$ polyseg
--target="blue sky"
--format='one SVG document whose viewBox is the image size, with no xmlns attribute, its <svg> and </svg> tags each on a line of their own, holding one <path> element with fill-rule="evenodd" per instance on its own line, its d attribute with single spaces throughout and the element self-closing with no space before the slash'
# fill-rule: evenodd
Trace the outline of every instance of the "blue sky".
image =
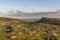
<svg viewBox="0 0 60 40">
<path fill-rule="evenodd" d="M 13 9 L 16 10 L 20 10 L 28 12 L 32 12 L 32 8 L 34 12 L 41 11 L 50 11 L 59 10 L 60 8 L 60 0 L 0 0 L 0 11 L 8 11 Z"/>
</svg>

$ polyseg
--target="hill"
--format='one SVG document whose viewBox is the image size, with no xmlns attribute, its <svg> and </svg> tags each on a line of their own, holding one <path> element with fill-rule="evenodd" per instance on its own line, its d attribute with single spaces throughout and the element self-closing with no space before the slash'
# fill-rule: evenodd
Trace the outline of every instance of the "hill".
<svg viewBox="0 0 60 40">
<path fill-rule="evenodd" d="M 36 22 L 47 23 L 56 25 L 60 25 L 60 18 L 51 18 L 43 17 L 38 21 Z"/>
<path fill-rule="evenodd" d="M 59 35 L 60 35 L 60 25 L 52 25 L 52 24 L 50 24 L 50 22 L 55 22 L 56 20 L 55 18 L 43 18 L 38 21 L 35 22 L 28 22 L 28 21 L 19 20 L 19 19 L 13 19 L 13 18 L 4 18 L 4 17 L 0 17 L 0 40 L 47 40 L 48 39 L 50 40 L 50 39 L 54 39 L 54 40 L 60 40 L 60 36 Z M 59 20 L 57 20 L 57 23 Z M 53 21 L 51 21 L 53 19 Z M 52 23 L 55 24 L 55 23 Z M 57 18 L 58 19 L 58 18 Z M 52 38 L 51 38 L 52 37 Z M 3 39 L 4 38 L 4 39 Z"/>
</svg>

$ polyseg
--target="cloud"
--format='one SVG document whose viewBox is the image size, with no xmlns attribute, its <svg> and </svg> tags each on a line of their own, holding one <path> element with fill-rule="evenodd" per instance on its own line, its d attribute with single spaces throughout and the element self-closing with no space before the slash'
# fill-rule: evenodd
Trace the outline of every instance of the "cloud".
<svg viewBox="0 0 60 40">
<path fill-rule="evenodd" d="M 0 16 L 10 17 L 13 18 L 23 19 L 27 19 L 31 18 L 29 19 L 34 18 L 39 18 L 40 19 L 42 17 L 49 17 L 60 18 L 60 10 L 47 12 L 35 12 L 33 13 L 29 12 L 31 13 L 24 12 L 20 10 L 17 10 L 13 11 L 8 11 L 5 15 L 4 13 L 1 15 Z"/>
</svg>

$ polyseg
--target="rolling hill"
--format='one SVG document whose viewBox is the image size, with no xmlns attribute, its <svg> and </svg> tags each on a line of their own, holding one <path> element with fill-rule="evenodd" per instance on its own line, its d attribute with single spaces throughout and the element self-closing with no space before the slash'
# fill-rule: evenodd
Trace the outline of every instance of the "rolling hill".
<svg viewBox="0 0 60 40">
<path fill-rule="evenodd" d="M 60 40 L 60 35 L 59 37 L 60 33 L 60 27 L 59 23 L 60 19 L 56 18 L 48 18 L 44 17 L 37 21 L 31 22 L 30 20 L 29 22 L 24 20 L 21 20 L 13 18 L 8 18 L 0 17 L 0 40 L 46 40 L 50 39 L 49 40 L 53 39 L 56 40 Z M 56 19 L 57 19 L 57 20 L 56 21 Z M 52 38 L 51 39 L 51 37 L 52 37 Z M 3 38 L 4 38 L 5 39 L 3 39 Z"/>
</svg>

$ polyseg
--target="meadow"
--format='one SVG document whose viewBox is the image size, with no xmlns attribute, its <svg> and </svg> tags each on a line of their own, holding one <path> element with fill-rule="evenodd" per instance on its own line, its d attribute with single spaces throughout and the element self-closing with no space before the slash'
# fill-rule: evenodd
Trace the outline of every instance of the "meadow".
<svg viewBox="0 0 60 40">
<path fill-rule="evenodd" d="M 53 19 L 53 21 L 51 19 L 47 19 L 47 22 L 46 19 L 44 20 L 42 19 L 43 21 L 41 21 L 40 20 L 36 22 L 27 22 L 27 21 L 23 21 L 23 20 L 17 20 L 17 19 L 9 19 L 9 18 L 8 19 L 7 18 L 2 18 L 0 19 L 0 40 L 60 40 L 60 25 L 59 25 L 60 23 L 59 23 L 59 20 L 55 22 L 56 19 Z M 51 21 L 50 20 L 51 20 Z M 43 21 L 44 21 L 44 22 Z M 51 21 L 52 21 L 52 22 Z"/>
</svg>

